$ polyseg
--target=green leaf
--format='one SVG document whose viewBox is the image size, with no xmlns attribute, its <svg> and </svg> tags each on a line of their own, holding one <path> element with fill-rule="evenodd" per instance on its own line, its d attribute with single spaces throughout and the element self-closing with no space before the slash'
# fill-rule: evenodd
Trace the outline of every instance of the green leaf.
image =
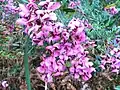
<svg viewBox="0 0 120 90">
<path fill-rule="evenodd" d="M 63 8 L 63 11 L 67 13 L 68 12 L 75 12 L 75 10 L 73 9 L 67 8 Z"/>
<path fill-rule="evenodd" d="M 120 85 L 118 86 L 117 87 L 116 85 L 115 90 L 120 90 Z"/>
<path fill-rule="evenodd" d="M 94 65 L 95 67 L 99 67 L 100 63 L 100 61 L 99 60 L 95 60 Z"/>
<path fill-rule="evenodd" d="M 70 61 L 66 61 L 66 67 L 71 67 L 71 62 Z"/>
<path fill-rule="evenodd" d="M 9 71 L 10 74 L 16 74 L 21 71 L 22 67 L 19 65 L 15 64 Z"/>
<path fill-rule="evenodd" d="M 62 0 L 57 0 L 55 1 L 60 2 Z"/>
<path fill-rule="evenodd" d="M 22 0 L 23 3 L 28 3 L 28 0 Z"/>
<path fill-rule="evenodd" d="M 68 4 L 68 1 L 66 0 L 62 0 L 62 5 L 60 9 L 63 10 L 61 9 L 67 8 Z"/>
<path fill-rule="evenodd" d="M 70 21 L 75 13 L 73 12 L 69 12 L 66 14 L 66 18 L 69 20 L 70 18 Z"/>
<path fill-rule="evenodd" d="M 101 58 L 101 57 L 97 55 L 96 56 L 95 55 L 96 59 L 93 63 L 95 68 L 98 68 L 101 63 L 100 64 Z"/>
<path fill-rule="evenodd" d="M 31 86 L 30 77 L 29 67 L 28 58 L 28 49 L 29 43 L 29 39 L 30 38 L 26 37 L 25 47 L 24 52 L 24 60 L 25 74 L 27 86 L 28 89 L 26 90 L 31 90 Z"/>
<path fill-rule="evenodd" d="M 67 4 L 67 0 L 62 0 L 62 2 L 64 5 Z"/>
</svg>

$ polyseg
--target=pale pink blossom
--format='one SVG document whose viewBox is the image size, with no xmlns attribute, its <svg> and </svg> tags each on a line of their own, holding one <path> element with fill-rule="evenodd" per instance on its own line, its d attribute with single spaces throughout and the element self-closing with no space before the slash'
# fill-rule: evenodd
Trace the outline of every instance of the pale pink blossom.
<svg viewBox="0 0 120 90">
<path fill-rule="evenodd" d="M 5 88 L 9 86 L 8 82 L 6 81 L 2 81 L 2 86 Z"/>
<path fill-rule="evenodd" d="M 106 10 L 109 14 L 114 15 L 118 13 L 118 11 L 115 6 L 112 6 L 108 8 L 105 8 L 105 12 Z"/>
<path fill-rule="evenodd" d="M 58 2 L 50 2 L 50 0 L 45 0 L 47 1 L 42 1 L 38 4 L 48 10 L 54 11 L 59 8 L 60 8 L 61 4 Z"/>
<path fill-rule="evenodd" d="M 74 9 L 75 7 L 80 5 L 80 1 L 70 1 L 69 6 L 68 4 L 68 8 Z"/>
</svg>

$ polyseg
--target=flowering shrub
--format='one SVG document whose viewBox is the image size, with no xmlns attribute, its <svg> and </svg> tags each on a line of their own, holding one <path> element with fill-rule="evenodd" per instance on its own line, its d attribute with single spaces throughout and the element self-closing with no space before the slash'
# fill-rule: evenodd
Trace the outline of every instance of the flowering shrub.
<svg viewBox="0 0 120 90">
<path fill-rule="evenodd" d="M 105 66 L 106 64 L 110 64 L 110 70 L 113 72 L 117 72 L 115 73 L 119 74 L 120 64 L 120 51 L 119 47 L 115 48 L 116 47 L 112 47 L 109 51 L 109 53 L 107 53 L 107 54 L 102 56 L 102 59 L 100 67 L 101 66 L 104 70 L 105 68 Z"/>
<path fill-rule="evenodd" d="M 21 11 L 19 14 L 21 17 L 21 18 L 17 20 L 17 23 L 21 24 L 26 26 L 25 33 L 27 33 L 30 37 L 32 40 L 33 44 L 38 44 L 36 45 L 42 46 L 45 42 L 49 44 L 50 45 L 46 47 L 46 50 L 50 53 L 49 56 L 44 55 L 42 59 L 43 60 L 40 65 L 41 66 L 36 69 L 41 73 L 42 73 L 42 79 L 48 82 L 52 82 L 53 81 L 53 77 L 61 75 L 63 75 L 66 71 L 72 75 L 76 78 L 79 78 L 80 76 L 85 80 L 87 80 L 92 77 L 91 73 L 96 70 L 92 67 L 93 63 L 91 62 L 89 62 L 89 58 L 87 58 L 87 53 L 81 43 L 85 41 L 86 40 L 85 29 L 84 23 L 81 20 L 74 18 L 70 21 L 67 27 L 62 24 L 63 23 L 57 22 L 57 18 L 55 12 L 54 14 L 54 10 L 58 9 L 61 6 L 59 2 L 48 2 L 42 1 L 44 2 L 40 2 L 39 5 L 42 6 L 43 10 L 39 10 L 36 4 L 32 2 L 28 3 L 30 4 L 25 5 L 19 4 Z M 70 66 L 66 66 L 67 61 L 68 62 L 70 63 Z"/>
<path fill-rule="evenodd" d="M 16 21 L 16 24 L 21 24 L 24 28 L 24 33 L 31 39 L 32 45 L 35 45 L 44 49 L 44 53 L 43 54 L 40 58 L 42 60 L 37 68 L 42 80 L 46 82 L 54 82 L 55 77 L 59 77 L 64 75 L 68 75 L 74 78 L 75 79 L 81 79 L 85 81 L 88 81 L 92 76 L 93 78 L 94 74 L 100 71 L 103 72 L 109 67 L 109 71 L 114 73 L 119 74 L 120 64 L 120 42 L 119 37 L 116 38 L 115 35 L 117 36 L 119 32 L 119 28 L 117 26 L 118 22 L 116 25 L 115 20 L 113 20 L 115 15 L 119 14 L 119 10 L 114 6 L 105 7 L 101 9 L 99 10 L 101 11 L 94 10 L 94 8 L 98 9 L 96 5 L 100 3 L 93 0 L 93 1 L 90 6 L 86 8 L 84 4 L 84 0 L 78 1 L 70 1 L 65 5 L 69 6 L 65 7 L 63 2 L 55 2 L 50 0 L 42 1 L 32 0 L 28 0 L 26 4 L 18 3 L 19 5 L 18 7 L 13 4 L 13 0 L 1 0 L 2 3 L 7 2 L 7 5 L 3 5 L 3 10 L 7 12 L 6 13 L 10 14 L 19 15 L 19 17 Z M 113 45 L 112 47 L 110 43 L 115 39 L 116 39 L 116 43 L 117 46 Z M 68 15 L 65 14 L 71 15 L 72 18 L 66 16 Z M 93 13 L 91 15 L 90 13 L 93 9 Z M 65 18 L 70 18 L 66 20 Z M 89 2 L 87 1 L 85 0 L 85 2 Z M 84 9 L 81 8 L 83 7 Z M 89 11 L 86 10 L 91 10 Z M 93 20 L 96 19 L 95 21 Z"/>
</svg>

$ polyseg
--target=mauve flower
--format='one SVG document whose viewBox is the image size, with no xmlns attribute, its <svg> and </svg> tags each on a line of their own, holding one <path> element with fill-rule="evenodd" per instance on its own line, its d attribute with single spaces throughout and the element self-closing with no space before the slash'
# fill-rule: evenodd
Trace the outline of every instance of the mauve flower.
<svg viewBox="0 0 120 90">
<path fill-rule="evenodd" d="M 46 42 L 47 40 L 50 44 L 51 41 L 55 42 L 53 41 L 57 41 L 61 38 L 60 37 L 56 35 L 57 36 L 54 36 L 50 37 L 49 36 L 51 31 L 54 32 L 53 29 L 52 22 L 50 21 L 54 21 L 57 20 L 56 14 L 52 12 L 51 12 L 48 10 L 44 11 L 46 10 L 38 10 L 38 8 L 35 3 L 31 2 L 27 4 L 28 5 L 19 4 L 19 9 L 20 7 L 21 11 L 19 14 L 22 18 L 18 19 L 17 22 L 18 23 L 23 25 L 27 25 L 26 26 L 25 32 L 29 34 L 27 35 L 30 35 L 30 38 L 34 40 L 32 40 L 34 45 L 35 44 L 36 44 L 40 46 L 43 45 L 43 40 L 41 39 L 46 38 Z M 39 33 L 38 31 L 38 35 L 36 32 L 39 30 L 40 27 L 42 31 L 42 32 Z M 49 39 L 47 38 L 49 37 Z M 35 25 L 36 24 L 38 25 Z"/>
<path fill-rule="evenodd" d="M 120 65 L 120 61 L 119 54 L 120 56 L 119 52 L 119 48 L 111 48 L 113 49 L 109 48 L 112 50 L 108 51 L 111 53 L 106 53 L 106 58 L 104 54 L 104 58 L 103 56 L 102 59 L 100 66 L 103 70 L 104 69 L 106 68 L 104 66 L 107 64 L 111 65 L 110 66 L 111 72 L 113 72 L 119 74 Z M 109 56 L 109 54 L 110 54 L 110 55 Z"/>
<path fill-rule="evenodd" d="M 81 32 L 83 33 L 80 33 L 80 35 L 73 34 L 75 35 L 71 36 L 72 39 L 74 44 L 80 44 L 80 43 L 85 41 L 86 39 L 86 37 L 85 32 Z"/>
<path fill-rule="evenodd" d="M 58 2 L 50 2 L 50 0 L 45 0 L 47 1 L 42 1 L 38 4 L 48 10 L 54 11 L 59 8 L 60 8 L 61 4 Z"/>
<path fill-rule="evenodd" d="M 60 72 L 63 71 L 64 71 L 64 65 L 63 67 L 62 63 L 58 62 L 56 62 L 55 58 L 51 56 L 52 57 L 45 58 L 43 59 L 43 63 L 42 61 L 40 65 L 42 65 L 36 69 L 39 71 L 42 75 L 43 73 L 42 77 L 43 76 L 43 80 L 45 80 L 47 82 L 52 82 L 53 77 L 52 76 L 53 73 L 53 76 L 57 76 L 61 75 Z M 47 76 L 45 76 L 43 75 L 47 74 Z M 41 70 L 42 70 L 42 71 L 41 72 Z"/>
<path fill-rule="evenodd" d="M 58 36 L 53 36 L 48 39 L 49 43 L 52 41 L 52 42 L 56 42 L 60 40 L 60 37 Z"/>
<path fill-rule="evenodd" d="M 0 0 L 0 2 L 4 2 L 6 0 Z"/>
<path fill-rule="evenodd" d="M 108 8 L 106 6 L 105 8 L 105 12 L 106 10 L 109 14 L 114 15 L 118 13 L 118 11 L 115 6 L 112 6 Z"/>
<path fill-rule="evenodd" d="M 13 0 L 6 0 L 7 4 L 4 5 L 3 8 L 6 13 L 13 14 L 17 14 L 19 12 L 19 8 L 15 6 L 14 7 L 14 3 Z"/>
<path fill-rule="evenodd" d="M 8 28 L 10 32 L 13 32 L 14 28 L 14 25 L 9 25 Z"/>
<path fill-rule="evenodd" d="M 68 32 L 67 31 L 63 31 L 62 34 L 63 38 L 66 40 L 68 40 L 70 36 Z"/>
<path fill-rule="evenodd" d="M 37 0 L 27 0 L 30 2 L 35 2 Z"/>
<path fill-rule="evenodd" d="M 52 20 L 56 21 L 57 19 L 57 17 L 55 13 L 51 12 L 49 15 L 50 20 Z"/>
<path fill-rule="evenodd" d="M 53 80 L 52 75 L 51 74 L 47 74 L 47 82 L 52 82 Z"/>
<path fill-rule="evenodd" d="M 88 21 L 89 20 L 84 20 L 83 23 L 86 28 L 90 29 L 94 28 L 92 26 Z"/>
<path fill-rule="evenodd" d="M 51 5 L 48 5 L 48 10 L 54 11 L 62 6 L 61 5 L 59 2 L 56 2 Z"/>
<path fill-rule="evenodd" d="M 68 27 L 71 29 L 75 29 L 79 27 L 81 22 L 80 21 L 79 19 L 74 18 L 69 22 Z"/>
<path fill-rule="evenodd" d="M 112 14 L 113 15 L 118 13 L 118 11 L 115 6 L 111 7 L 110 8 L 110 14 Z"/>
<path fill-rule="evenodd" d="M 41 79 L 46 82 L 47 82 L 46 78 L 46 74 L 45 74 L 41 76 Z"/>
<path fill-rule="evenodd" d="M 84 32 L 85 27 L 83 22 L 79 19 L 74 18 L 69 22 L 68 26 L 65 26 L 62 23 L 56 21 L 57 19 L 57 17 L 55 13 L 54 14 L 54 10 L 58 9 L 61 6 L 59 2 L 50 2 L 50 0 L 42 1 L 38 4 L 41 6 L 42 6 L 42 10 L 39 10 L 37 5 L 31 0 L 28 1 L 30 2 L 26 5 L 19 4 L 21 10 L 19 14 L 21 17 L 21 18 L 17 20 L 17 23 L 24 25 L 26 27 L 25 30 L 26 34 L 32 39 L 32 43 L 33 45 L 35 44 L 39 46 L 43 46 L 45 41 L 46 42 L 49 44 L 45 48 L 46 51 L 49 51 L 49 55 L 43 55 L 42 59 L 43 59 L 40 65 L 37 69 L 40 73 L 42 78 L 45 82 L 53 82 L 53 78 L 62 75 L 69 69 L 70 74 L 74 76 L 74 78 L 77 78 L 82 77 L 86 79 L 84 80 L 88 80 L 92 76 L 91 73 L 95 71 L 93 67 L 92 68 L 93 63 L 91 62 L 89 62 L 89 58 L 87 58 L 87 54 L 85 50 L 87 48 L 80 44 L 86 40 L 85 30 Z M 68 67 L 66 66 L 66 62 L 68 61 L 68 59 L 71 65 Z M 65 27 L 67 28 L 65 29 L 64 27 Z"/>
<path fill-rule="evenodd" d="M 80 5 L 80 1 L 70 1 L 69 6 L 68 4 L 68 8 L 74 9 L 76 6 Z"/>
<path fill-rule="evenodd" d="M 120 51 L 119 50 L 116 54 L 116 57 L 120 57 Z"/>
<path fill-rule="evenodd" d="M 18 24 L 23 25 L 27 25 L 27 20 L 23 18 L 19 19 L 15 22 Z"/>
<path fill-rule="evenodd" d="M 119 74 L 119 70 L 117 69 L 113 69 L 112 72 L 115 73 Z"/>
<path fill-rule="evenodd" d="M 83 74 L 82 79 L 86 81 L 89 80 L 89 76 L 88 78 L 85 74 L 84 76 Z"/>
<path fill-rule="evenodd" d="M 55 47 L 51 46 L 47 46 L 46 49 L 51 51 L 52 53 L 55 49 Z"/>
<path fill-rule="evenodd" d="M 24 13 L 29 13 L 29 11 L 27 7 L 23 4 L 19 4 L 19 6 L 20 10 Z"/>
<path fill-rule="evenodd" d="M 53 74 L 55 77 L 62 75 L 62 72 L 57 72 Z"/>
<path fill-rule="evenodd" d="M 75 72 L 75 68 L 72 66 L 73 67 L 69 67 L 71 68 L 69 69 L 71 73 L 74 73 Z"/>
<path fill-rule="evenodd" d="M 38 10 L 39 9 L 37 4 L 33 2 L 29 2 L 26 6 L 30 11 L 34 10 Z"/>
<path fill-rule="evenodd" d="M 7 81 L 2 81 L 2 86 L 5 88 L 9 86 Z"/>
<path fill-rule="evenodd" d="M 45 23 L 44 25 L 43 23 L 41 30 L 46 32 L 50 33 L 50 31 L 53 31 L 52 26 L 53 25 L 49 24 Z M 48 36 L 48 35 L 47 34 L 47 36 Z"/>
<path fill-rule="evenodd" d="M 77 73 L 75 73 L 74 76 L 75 79 L 77 79 L 81 76 Z"/>
<path fill-rule="evenodd" d="M 43 44 L 43 40 L 38 39 L 34 38 L 33 40 L 32 38 L 32 42 L 35 44 L 38 44 L 38 46 L 42 46 Z"/>
<path fill-rule="evenodd" d="M 39 71 L 41 73 L 45 73 L 45 70 L 43 66 L 41 67 L 37 67 L 37 71 Z"/>
<path fill-rule="evenodd" d="M 76 60 L 72 60 L 71 63 L 72 65 L 69 70 L 72 75 L 76 78 L 79 78 L 80 76 L 85 80 L 87 80 L 91 78 L 92 77 L 91 73 L 96 71 L 95 70 L 92 66 L 94 64 L 91 62 L 89 62 L 89 58 L 88 58 L 84 56 L 83 56 L 81 57 L 80 58 Z M 77 57 L 76 56 L 76 58 L 77 58 Z"/>
</svg>

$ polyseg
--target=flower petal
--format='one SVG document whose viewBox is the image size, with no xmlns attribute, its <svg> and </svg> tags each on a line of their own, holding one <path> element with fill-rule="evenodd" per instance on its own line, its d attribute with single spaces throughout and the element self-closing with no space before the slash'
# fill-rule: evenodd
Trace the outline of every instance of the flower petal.
<svg viewBox="0 0 120 90">
<path fill-rule="evenodd" d="M 48 10 L 50 10 L 54 11 L 62 6 L 61 5 L 59 2 L 55 2 L 54 4 L 49 7 L 48 6 Z"/>
</svg>

